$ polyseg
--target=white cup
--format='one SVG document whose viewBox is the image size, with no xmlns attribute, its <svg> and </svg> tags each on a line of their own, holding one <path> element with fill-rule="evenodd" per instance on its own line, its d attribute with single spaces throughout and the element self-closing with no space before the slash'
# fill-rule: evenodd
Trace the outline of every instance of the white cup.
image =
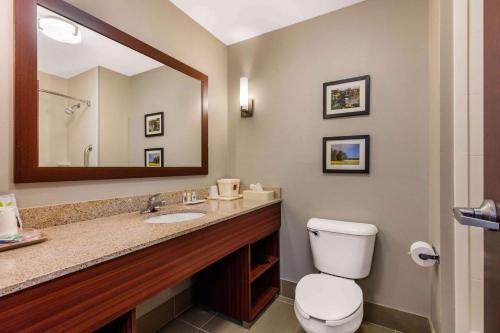
<svg viewBox="0 0 500 333">
<path fill-rule="evenodd" d="M 210 185 L 209 193 L 209 197 L 213 198 L 217 198 L 219 194 L 218 192 L 218 188 L 217 185 L 212 185 L 211 187 Z"/>
<path fill-rule="evenodd" d="M 18 229 L 16 213 L 16 207 L 0 207 L 0 236 L 6 236 L 13 235 L 18 233 Z"/>
</svg>

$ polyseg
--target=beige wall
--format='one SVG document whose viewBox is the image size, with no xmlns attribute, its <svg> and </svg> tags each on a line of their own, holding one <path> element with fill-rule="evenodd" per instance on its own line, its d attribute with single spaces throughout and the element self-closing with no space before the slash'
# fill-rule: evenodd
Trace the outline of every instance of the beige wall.
<svg viewBox="0 0 500 333">
<path fill-rule="evenodd" d="M 201 119 L 200 115 L 201 95 L 201 82 L 168 67 L 164 66 L 130 77 L 131 86 L 130 105 L 129 152 L 129 166 L 144 166 L 144 149 L 151 148 L 164 148 L 164 165 L 170 167 L 201 166 Z M 144 133 L 144 114 L 164 112 L 164 136 L 145 138 Z"/>
<path fill-rule="evenodd" d="M 360 282 L 367 300 L 419 314 L 429 315 L 430 293 L 430 271 L 417 266 L 408 258 L 407 252 L 412 241 L 428 239 L 428 180 L 429 146 L 428 1 L 372 0 L 234 45 L 229 47 L 229 109 L 230 175 L 241 177 L 248 183 L 257 181 L 283 187 L 283 212 L 281 273 L 283 278 L 298 281 L 303 275 L 313 272 L 306 225 L 310 216 L 373 223 L 379 228 L 371 277 Z M 371 116 L 322 120 L 322 82 L 369 74 L 372 79 L 372 109 Z M 322 136 L 370 134 L 372 138 L 371 175 L 326 175 L 321 172 Z M 255 98 L 255 117 L 250 119 L 240 119 L 238 93 L 240 76 L 248 76 L 250 81 L 250 95 Z"/>
<path fill-rule="evenodd" d="M 99 166 L 125 166 L 129 165 L 129 145 L 128 141 L 129 133 L 128 129 L 129 125 L 130 102 L 131 86 L 129 77 L 100 66 L 98 70 L 99 80 L 98 85 L 99 97 Z"/>
<path fill-rule="evenodd" d="M 68 163 L 67 148 L 67 124 L 68 118 L 63 110 L 68 106 L 68 100 L 42 92 L 39 96 L 39 162 L 41 166 L 51 166 Z M 68 81 L 63 78 L 41 72 L 38 72 L 39 88 L 59 92 L 64 94 L 68 94 Z"/>
<path fill-rule="evenodd" d="M 201 132 L 200 109 L 201 101 L 200 82 L 166 66 L 162 66 L 130 77 L 99 66 L 67 80 L 39 72 L 40 84 L 44 88 L 82 98 L 91 100 L 92 104 L 89 108 L 83 102 L 72 117 L 65 115 L 64 108 L 76 104 L 77 102 L 46 94 L 41 94 L 40 105 L 40 158 L 43 165 L 53 166 L 66 161 L 75 166 L 83 166 L 83 151 L 90 143 L 93 147 L 90 157 L 90 166 L 144 166 L 144 148 L 164 148 L 165 166 L 201 166 Z M 144 114 L 164 111 L 165 134 L 163 136 L 146 138 L 144 134 Z"/>
<path fill-rule="evenodd" d="M 97 87 L 98 73 L 97 69 L 92 69 L 68 79 L 61 78 L 47 73 L 38 72 L 39 87 L 41 88 L 68 95 L 91 100 L 92 104 L 89 108 L 83 103 L 44 93 L 39 94 L 39 162 L 41 166 L 55 166 L 62 165 L 83 166 L 83 151 L 89 144 L 94 147 L 89 160 L 91 166 L 97 165 L 98 159 L 98 115 L 99 111 L 98 102 L 98 91 Z M 71 107 L 77 104 L 81 107 L 77 108 L 71 117 L 64 112 L 66 107 Z"/>
<path fill-rule="evenodd" d="M 147 2 L 132 0 L 75 0 L 69 1 L 92 14 L 201 71 L 209 76 L 209 176 L 204 176 L 100 181 L 29 184 L 13 185 L 13 125 L 14 121 L 13 108 L 13 0 L 0 1 L 0 67 L 1 71 L 0 86 L 0 192 L 16 192 L 20 206 L 25 207 L 75 201 L 134 195 L 203 186 L 215 183 L 216 179 L 226 175 L 227 150 L 227 48 L 220 42 L 179 10 L 167 0 L 151 0 Z"/>
<path fill-rule="evenodd" d="M 68 139 L 68 159 L 70 164 L 74 166 L 84 166 L 84 151 L 91 144 L 93 148 L 89 155 L 89 166 L 97 166 L 99 153 L 99 114 L 98 67 L 92 69 L 74 76 L 68 79 L 68 95 L 83 99 L 87 99 L 91 101 L 91 106 L 89 107 L 83 103 L 79 103 L 71 100 L 68 105 L 80 104 L 80 109 L 77 109 L 72 116 L 68 117 L 67 127 Z"/>
</svg>

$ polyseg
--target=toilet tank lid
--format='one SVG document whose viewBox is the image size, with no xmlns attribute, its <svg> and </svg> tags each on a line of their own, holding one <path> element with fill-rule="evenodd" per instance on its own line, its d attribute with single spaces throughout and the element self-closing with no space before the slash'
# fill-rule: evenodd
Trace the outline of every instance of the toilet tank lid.
<svg viewBox="0 0 500 333">
<path fill-rule="evenodd" d="M 325 219 L 315 218 L 311 218 L 307 224 L 307 228 L 312 230 L 329 232 L 346 234 L 364 236 L 369 236 L 376 235 L 378 231 L 377 226 L 370 224 L 349 222 L 343 221 Z"/>
</svg>

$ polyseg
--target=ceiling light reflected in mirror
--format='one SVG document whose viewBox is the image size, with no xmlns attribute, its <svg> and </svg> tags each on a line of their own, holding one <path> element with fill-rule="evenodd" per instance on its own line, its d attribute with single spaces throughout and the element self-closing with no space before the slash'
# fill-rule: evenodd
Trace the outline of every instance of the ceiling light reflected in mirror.
<svg viewBox="0 0 500 333">
<path fill-rule="evenodd" d="M 52 39 L 63 43 L 70 44 L 77 44 L 81 43 L 82 39 L 82 35 L 80 30 L 77 25 L 73 23 L 56 16 L 46 16 L 38 18 L 38 28 L 43 34 Z"/>
</svg>

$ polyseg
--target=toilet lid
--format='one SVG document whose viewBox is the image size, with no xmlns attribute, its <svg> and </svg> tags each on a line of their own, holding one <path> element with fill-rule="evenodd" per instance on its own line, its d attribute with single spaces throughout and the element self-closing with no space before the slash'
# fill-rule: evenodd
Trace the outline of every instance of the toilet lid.
<svg viewBox="0 0 500 333">
<path fill-rule="evenodd" d="M 311 274 L 302 278 L 299 282 L 296 289 L 296 301 L 298 305 L 304 312 L 310 316 L 321 320 L 330 321 L 335 321 L 343 319 L 351 315 L 361 306 L 363 298 L 361 288 L 352 280 L 333 276 L 325 274 Z"/>
</svg>

